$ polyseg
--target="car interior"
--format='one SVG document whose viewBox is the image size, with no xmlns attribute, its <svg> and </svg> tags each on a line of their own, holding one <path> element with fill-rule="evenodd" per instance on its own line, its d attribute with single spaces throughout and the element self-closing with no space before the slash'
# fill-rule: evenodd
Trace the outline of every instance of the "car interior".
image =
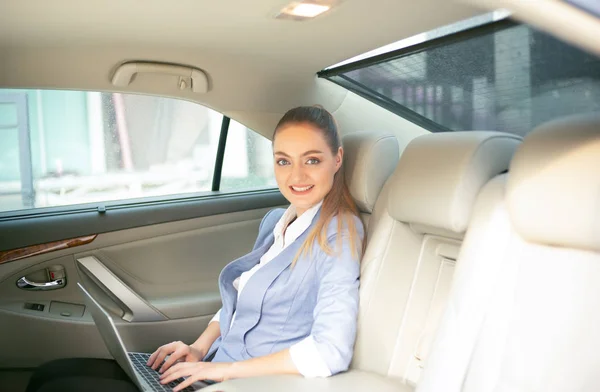
<svg viewBox="0 0 600 392">
<path fill-rule="evenodd" d="M 80 283 L 111 316 L 128 350 L 147 353 L 174 339 L 192 344 L 221 306 L 218 279 L 223 266 L 252 250 L 261 220 L 270 209 L 288 207 L 274 180 L 271 139 L 277 122 L 288 109 L 302 105 L 321 105 L 333 114 L 342 134 L 345 179 L 366 227 L 366 249 L 361 261 L 358 331 L 350 370 L 331 377 L 267 376 L 229 380 L 206 387 L 205 391 L 397 391 L 401 392 L 600 391 L 600 120 L 600 3 L 594 0 L 377 0 L 137 1 L 62 0 L 36 3 L 8 0 L 0 6 L 0 391 L 24 391 L 36 367 L 59 358 L 112 358 L 77 287 Z"/>
</svg>

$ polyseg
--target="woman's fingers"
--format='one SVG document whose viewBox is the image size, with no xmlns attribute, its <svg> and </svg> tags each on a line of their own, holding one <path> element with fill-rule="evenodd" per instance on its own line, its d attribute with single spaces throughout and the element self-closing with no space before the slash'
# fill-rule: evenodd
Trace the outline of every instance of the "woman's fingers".
<svg viewBox="0 0 600 392">
<path fill-rule="evenodd" d="M 195 370 L 200 369 L 202 363 L 185 362 L 181 362 L 173 366 L 160 376 L 160 381 L 162 384 L 166 384 L 172 381 L 180 378 L 189 376 L 195 372 Z"/>
<path fill-rule="evenodd" d="M 152 367 L 156 363 L 161 363 L 162 361 L 159 362 L 158 359 L 162 352 L 167 349 L 168 345 L 164 345 L 164 346 L 159 347 L 150 357 L 147 363 L 147 366 Z"/>
<path fill-rule="evenodd" d="M 177 385 L 172 391 L 177 392 L 189 386 L 195 382 L 201 380 L 202 378 L 203 380 L 201 371 L 197 370 L 199 371 L 194 372 L 194 375 L 189 376 L 189 377 Z"/>
<path fill-rule="evenodd" d="M 156 370 L 160 364 L 162 364 L 167 355 L 172 354 L 175 350 L 175 343 L 171 343 L 160 347 L 157 351 L 157 355 L 154 361 L 151 365 L 148 365 L 154 370 Z"/>
<path fill-rule="evenodd" d="M 158 355 L 160 348 L 153 353 L 151 355 L 148 360 L 146 365 L 149 366 L 151 366 L 154 362 L 154 361 Z"/>
<path fill-rule="evenodd" d="M 169 357 L 164 363 L 162 367 L 160 368 L 159 372 L 162 373 L 168 369 L 176 362 L 183 357 L 187 356 L 187 352 L 186 347 L 182 346 L 176 349 Z"/>
<path fill-rule="evenodd" d="M 170 382 L 186 375 L 185 373 L 190 371 L 189 367 L 194 363 L 185 362 L 181 362 L 171 367 L 159 377 L 161 384 L 166 384 Z"/>
</svg>

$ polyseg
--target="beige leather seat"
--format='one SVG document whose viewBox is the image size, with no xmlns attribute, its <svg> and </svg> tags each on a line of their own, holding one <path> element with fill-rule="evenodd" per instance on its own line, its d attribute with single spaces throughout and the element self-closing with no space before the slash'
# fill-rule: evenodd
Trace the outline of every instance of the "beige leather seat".
<svg viewBox="0 0 600 392">
<path fill-rule="evenodd" d="M 357 132 L 343 136 L 342 140 L 345 156 L 344 161 L 346 182 L 350 192 L 358 207 L 363 221 L 367 227 L 376 201 L 386 181 L 395 169 L 399 159 L 399 145 L 395 135 L 377 132 Z"/>
<path fill-rule="evenodd" d="M 448 305 L 417 392 L 503 392 L 507 391 L 582 392 L 600 391 L 600 114 L 591 116 L 564 119 L 544 125 L 527 136 L 515 156 L 508 175 L 502 175 L 488 183 L 479 196 L 463 248 L 459 256 L 459 264 Z"/>
<path fill-rule="evenodd" d="M 462 238 L 470 218 L 473 205 L 480 188 L 492 178 L 506 170 L 516 148 L 522 140 L 517 136 L 494 132 L 474 132 L 425 134 L 411 141 L 403 153 L 394 174 L 388 180 L 377 202 L 369 225 L 367 249 L 362 261 L 361 298 L 358 335 L 352 368 L 385 376 L 391 376 L 409 385 L 415 385 L 428 354 L 430 342 L 445 304 Z"/>
</svg>

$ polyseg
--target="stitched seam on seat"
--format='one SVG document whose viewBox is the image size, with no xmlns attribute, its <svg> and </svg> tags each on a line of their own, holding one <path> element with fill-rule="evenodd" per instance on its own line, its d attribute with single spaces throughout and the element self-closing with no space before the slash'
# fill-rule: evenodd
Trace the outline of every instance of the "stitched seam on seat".
<svg viewBox="0 0 600 392">
<path fill-rule="evenodd" d="M 384 259 L 387 255 L 389 253 L 389 249 L 391 241 L 390 240 L 393 232 L 397 223 L 394 219 L 390 217 L 392 220 L 392 226 L 388 233 L 386 244 L 385 248 L 381 254 L 376 254 L 372 259 L 376 259 L 380 255 L 381 261 L 377 269 L 377 273 L 375 278 L 375 282 L 378 282 L 380 277 L 381 271 L 384 263 Z M 372 300 L 372 295 L 368 296 L 368 301 L 366 305 L 366 310 L 368 311 L 370 307 L 370 304 Z"/>
<path fill-rule="evenodd" d="M 434 289 L 429 304 L 427 313 L 423 327 L 420 332 L 415 344 L 412 356 L 404 373 L 403 377 L 403 381 L 407 382 L 408 374 L 410 370 L 410 365 L 414 359 L 423 339 L 426 332 L 427 326 L 432 316 L 433 306 L 437 292 L 438 294 L 444 263 L 442 259 L 438 266 L 436 280 L 434 285 Z M 434 235 L 425 235 L 423 243 L 425 246 L 425 239 L 438 241 L 440 243 L 444 242 L 447 243 L 448 238 L 443 237 Z M 443 257 L 437 256 L 441 259 Z"/>
<path fill-rule="evenodd" d="M 394 346 L 386 374 L 389 376 L 392 365 L 396 356 L 396 353 L 400 343 L 401 337 L 403 333 L 406 322 L 406 316 L 408 312 L 411 307 L 411 301 L 413 297 L 415 286 L 416 281 L 419 274 L 424 252 L 425 244 L 425 236 L 422 237 L 421 244 L 421 248 L 419 254 L 419 256 L 412 279 L 408 297 L 406 300 L 406 306 L 403 313 L 401 322 L 399 327 Z"/>
<path fill-rule="evenodd" d="M 377 267 L 373 285 L 375 288 L 378 287 L 377 282 L 379 281 L 385 258 L 388 254 L 391 241 L 390 240 L 391 238 L 397 223 L 397 221 L 387 214 L 391 220 L 392 218 L 392 224 L 387 236 L 386 245 L 382 252 L 375 255 L 371 260 L 376 260 L 379 255 L 381 261 Z M 374 294 L 372 289 L 368 294 L 369 294 L 363 307 L 359 300 L 359 319 L 357 335 L 362 334 L 361 330 L 363 330 L 361 321 L 364 319 L 369 319 L 370 305 L 373 299 Z M 362 279 L 362 273 L 363 269 L 361 264 L 361 281 Z M 364 313 L 361 312 L 361 309 L 364 309 Z M 354 358 L 351 363 L 351 365 L 354 361 Z M 360 300 L 360 294 L 359 297 Z M 355 352 L 356 355 L 356 349 Z"/>
</svg>

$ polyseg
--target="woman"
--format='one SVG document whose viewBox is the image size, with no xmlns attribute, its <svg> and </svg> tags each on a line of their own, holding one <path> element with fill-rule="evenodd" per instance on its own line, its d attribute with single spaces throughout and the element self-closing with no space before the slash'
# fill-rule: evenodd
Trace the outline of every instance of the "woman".
<svg viewBox="0 0 600 392">
<path fill-rule="evenodd" d="M 345 183 L 342 170 L 343 152 L 337 127 L 331 114 L 320 106 L 294 108 L 286 113 L 276 127 L 273 138 L 275 174 L 279 189 L 291 205 L 287 210 L 272 210 L 263 218 L 253 251 L 227 265 L 220 274 L 219 283 L 223 306 L 199 338 L 191 345 L 175 342 L 164 345 L 151 355 L 148 365 L 162 373 L 161 380 L 165 384 L 181 377 L 188 377 L 173 390 L 178 391 L 196 381 L 205 379 L 219 381 L 234 378 L 274 374 L 299 374 L 309 377 L 326 377 L 347 369 L 352 356 L 358 307 L 359 261 L 363 248 L 363 227 L 358 215 L 358 211 Z"/>
</svg>

